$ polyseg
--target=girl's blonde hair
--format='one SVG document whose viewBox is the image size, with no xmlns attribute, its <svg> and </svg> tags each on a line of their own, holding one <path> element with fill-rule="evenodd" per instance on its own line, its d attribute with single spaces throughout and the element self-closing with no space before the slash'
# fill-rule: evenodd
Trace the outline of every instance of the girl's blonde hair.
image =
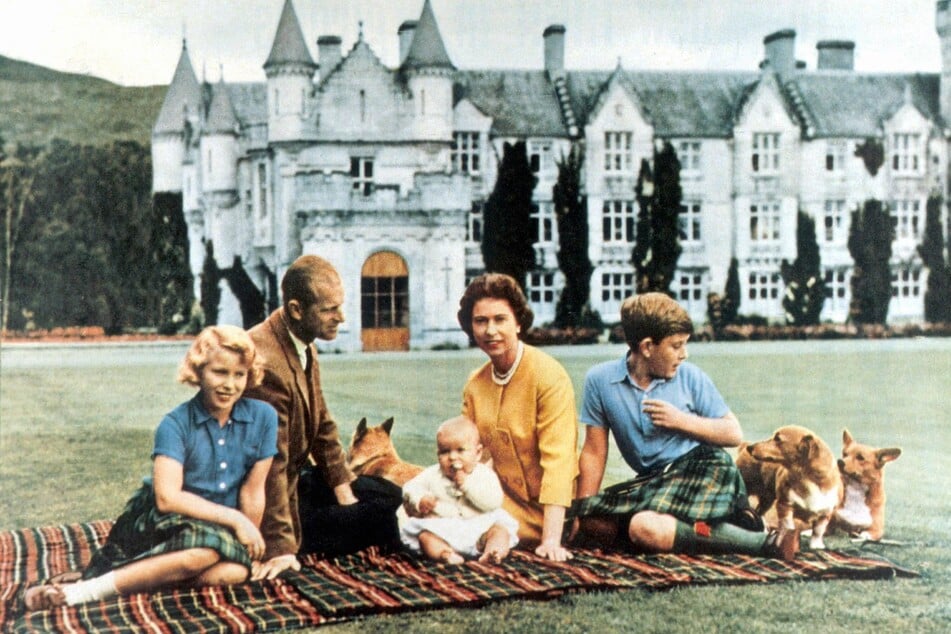
<svg viewBox="0 0 951 634">
<path fill-rule="evenodd" d="M 260 385 L 264 374 L 264 360 L 257 352 L 254 344 L 247 332 L 239 327 L 227 325 L 208 326 L 197 335 L 179 367 L 177 378 L 179 382 L 195 386 L 200 385 L 199 371 L 208 363 L 212 351 L 218 349 L 229 350 L 238 354 L 242 362 L 248 369 L 248 378 L 246 389 Z"/>
</svg>

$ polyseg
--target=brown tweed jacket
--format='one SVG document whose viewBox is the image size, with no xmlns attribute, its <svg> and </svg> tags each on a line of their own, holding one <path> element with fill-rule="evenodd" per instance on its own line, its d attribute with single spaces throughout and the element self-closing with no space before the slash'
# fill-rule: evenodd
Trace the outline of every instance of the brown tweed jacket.
<svg viewBox="0 0 951 634">
<path fill-rule="evenodd" d="M 266 545 L 265 559 L 298 552 L 301 542 L 301 525 L 299 516 L 297 487 L 300 470 L 308 464 L 315 465 L 328 486 L 333 487 L 353 480 L 354 476 L 347 466 L 345 453 L 340 442 L 337 426 L 328 411 L 322 394 L 316 348 L 309 343 L 314 360 L 309 373 L 303 368 L 293 344 L 283 314 L 283 308 L 279 308 L 264 321 L 248 331 L 258 351 L 265 358 L 265 376 L 260 386 L 246 390 L 245 396 L 269 402 L 277 410 L 279 418 L 277 449 L 266 483 L 266 503 L 261 529 Z"/>
</svg>

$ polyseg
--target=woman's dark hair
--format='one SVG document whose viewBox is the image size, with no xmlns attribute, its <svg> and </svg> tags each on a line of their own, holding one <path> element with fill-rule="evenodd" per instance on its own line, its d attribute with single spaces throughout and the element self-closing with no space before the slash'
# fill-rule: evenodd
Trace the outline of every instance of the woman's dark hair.
<svg viewBox="0 0 951 634">
<path fill-rule="evenodd" d="M 480 300 L 487 298 L 504 300 L 508 302 L 523 333 L 527 331 L 533 323 L 534 315 L 524 294 L 515 279 L 508 275 L 497 273 L 487 273 L 477 277 L 471 281 L 460 300 L 457 318 L 462 329 L 471 339 L 472 335 L 472 315 L 475 304 Z"/>
</svg>

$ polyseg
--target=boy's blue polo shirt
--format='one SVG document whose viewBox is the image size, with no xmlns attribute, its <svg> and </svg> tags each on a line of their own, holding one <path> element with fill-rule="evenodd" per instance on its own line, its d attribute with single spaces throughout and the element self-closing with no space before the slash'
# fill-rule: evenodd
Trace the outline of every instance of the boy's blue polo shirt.
<svg viewBox="0 0 951 634">
<path fill-rule="evenodd" d="M 688 362 L 682 362 L 672 380 L 655 379 L 647 389 L 640 388 L 629 377 L 626 355 L 618 361 L 608 361 L 594 367 L 586 374 L 580 420 L 587 425 L 609 428 L 623 457 L 635 472 L 643 473 L 670 463 L 699 445 L 699 441 L 676 432 L 657 427 L 643 410 L 643 400 L 648 399 L 664 400 L 683 411 L 710 418 L 721 418 L 729 412 L 729 408 L 709 377 L 698 367 Z"/>
<path fill-rule="evenodd" d="M 229 421 L 223 427 L 204 409 L 200 391 L 194 398 L 178 406 L 164 417 L 156 431 L 152 458 L 158 455 L 167 456 L 183 465 L 183 489 L 213 502 L 237 509 L 240 488 L 247 474 L 257 461 L 277 455 L 277 413 L 271 405 L 261 401 L 245 398 L 239 399 L 233 408 Z"/>
</svg>

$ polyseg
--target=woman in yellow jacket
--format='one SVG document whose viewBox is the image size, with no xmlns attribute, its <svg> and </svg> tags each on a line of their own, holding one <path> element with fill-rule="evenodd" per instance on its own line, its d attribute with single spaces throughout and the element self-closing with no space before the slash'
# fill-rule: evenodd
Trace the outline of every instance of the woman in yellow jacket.
<svg viewBox="0 0 951 634">
<path fill-rule="evenodd" d="M 562 366 L 547 354 L 520 341 L 519 336 L 531 326 L 534 315 L 515 279 L 503 274 L 486 274 L 473 279 L 461 299 L 457 318 L 462 328 L 489 358 L 488 362 L 471 374 L 464 389 L 462 413 L 476 422 L 484 448 L 491 457 L 505 494 L 503 508 L 518 520 L 520 545 L 534 548 L 536 554 L 557 561 L 569 559 L 572 555 L 561 544 L 565 512 L 572 502 L 577 471 L 577 416 L 571 380 Z M 482 558 L 500 560 L 508 554 L 508 542 L 501 527 L 493 527 L 487 534 Z"/>
</svg>

